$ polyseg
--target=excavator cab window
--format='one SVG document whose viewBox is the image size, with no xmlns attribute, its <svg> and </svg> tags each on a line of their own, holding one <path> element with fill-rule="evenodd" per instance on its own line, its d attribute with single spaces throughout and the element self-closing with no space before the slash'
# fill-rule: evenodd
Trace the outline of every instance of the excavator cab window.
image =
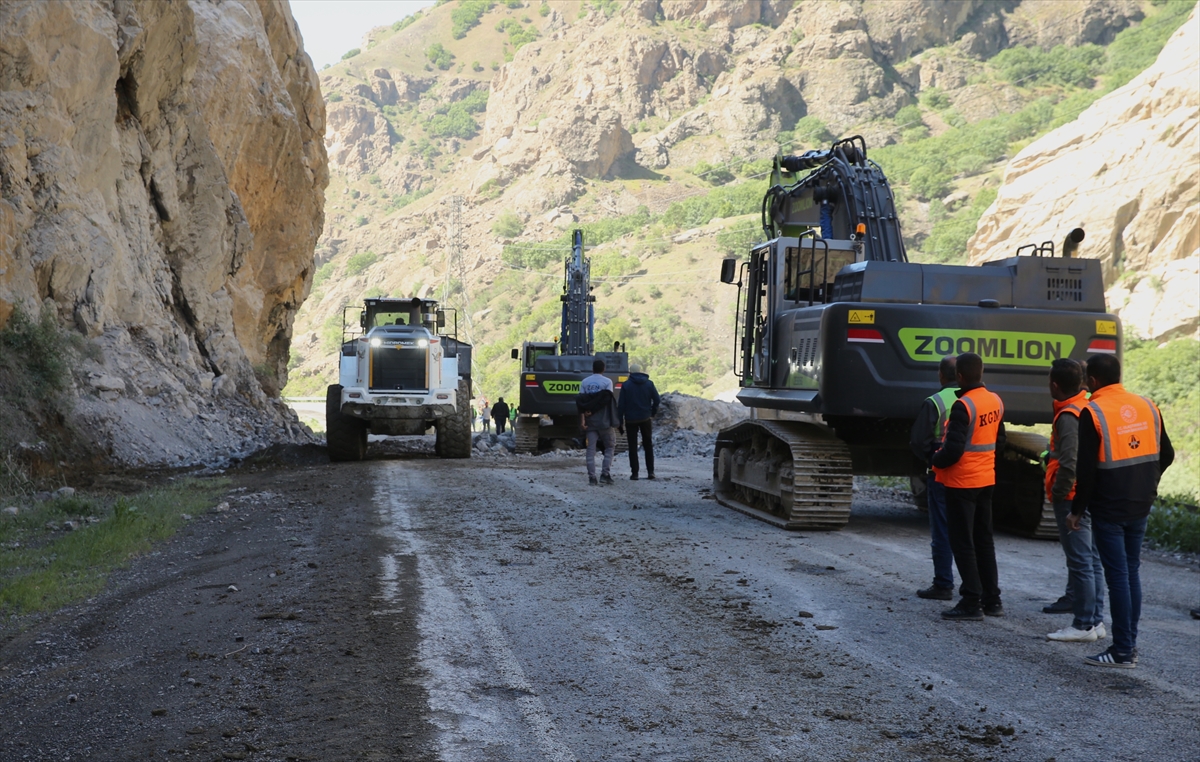
<svg viewBox="0 0 1200 762">
<path fill-rule="evenodd" d="M 826 303 L 836 275 L 843 267 L 854 262 L 857 255 L 853 249 L 843 249 L 838 242 L 819 239 L 802 239 L 798 247 L 785 247 L 783 269 L 784 299 L 791 302 Z"/>
<path fill-rule="evenodd" d="M 556 345 L 552 343 L 547 344 L 535 345 L 532 344 L 528 346 L 525 359 L 526 369 L 531 370 L 535 368 L 537 359 L 542 356 L 552 356 L 556 354 Z"/>
</svg>

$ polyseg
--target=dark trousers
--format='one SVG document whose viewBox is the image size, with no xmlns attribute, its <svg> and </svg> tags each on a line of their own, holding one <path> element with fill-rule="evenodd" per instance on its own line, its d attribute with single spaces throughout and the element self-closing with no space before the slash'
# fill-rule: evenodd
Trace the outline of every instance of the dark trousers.
<svg viewBox="0 0 1200 762">
<path fill-rule="evenodd" d="M 507 422 L 507 419 L 503 417 L 496 417 L 495 420 L 497 430 L 497 434 L 503 434 L 505 431 L 505 426 Z"/>
<path fill-rule="evenodd" d="M 960 607 L 977 609 L 984 605 L 1001 603 L 992 524 L 992 501 L 994 486 L 979 488 L 945 488 L 947 515 L 950 543 L 961 580 L 960 593 L 962 597 Z"/>
<path fill-rule="evenodd" d="M 931 550 L 934 569 L 933 585 L 938 588 L 953 589 L 953 555 L 948 531 L 945 487 L 930 474 L 926 481 L 928 513 L 931 533 Z"/>
<path fill-rule="evenodd" d="M 1109 604 L 1112 621 L 1113 650 L 1120 655 L 1129 655 L 1137 648 L 1138 625 L 1142 603 L 1142 592 L 1140 582 L 1140 552 L 1147 526 L 1147 518 L 1115 522 L 1106 521 L 1093 517 L 1092 526 L 1096 547 L 1103 565 L 1109 593 Z"/>
<path fill-rule="evenodd" d="M 626 422 L 626 431 L 628 452 L 631 474 L 635 475 L 639 474 L 639 467 L 637 451 L 638 443 L 638 435 L 640 431 L 645 458 L 647 474 L 654 474 L 654 459 L 652 437 L 652 424 L 651 419 L 637 422 Z"/>
</svg>

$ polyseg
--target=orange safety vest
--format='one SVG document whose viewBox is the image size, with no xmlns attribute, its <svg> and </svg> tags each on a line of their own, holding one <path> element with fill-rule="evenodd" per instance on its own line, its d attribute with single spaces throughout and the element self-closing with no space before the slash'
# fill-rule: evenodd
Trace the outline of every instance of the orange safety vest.
<svg viewBox="0 0 1200 762">
<path fill-rule="evenodd" d="M 1152 401 L 1129 392 L 1120 384 L 1113 384 L 1102 388 L 1092 394 L 1091 400 L 1087 405 L 1100 438 L 1100 449 L 1097 467 L 1104 470 L 1113 469 L 1159 460 L 1162 425 L 1161 413 Z"/>
<path fill-rule="evenodd" d="M 1051 493 L 1060 465 L 1058 457 L 1056 435 L 1052 428 L 1044 486 L 1047 500 L 1052 500 Z M 1087 404 L 1088 398 L 1086 391 L 1081 391 L 1065 401 L 1053 400 L 1055 425 L 1059 416 L 1065 413 L 1073 415 L 1078 418 L 1083 408 Z M 1075 486 L 1073 485 L 1065 500 L 1072 500 L 1075 495 Z"/>
<path fill-rule="evenodd" d="M 999 428 L 1003 417 L 1004 407 L 1000 397 L 981 386 L 964 393 L 959 399 L 966 407 L 970 417 L 965 448 L 960 461 L 947 468 L 934 468 L 937 481 L 948 487 L 964 489 L 987 487 L 995 484 L 995 451 Z"/>
</svg>

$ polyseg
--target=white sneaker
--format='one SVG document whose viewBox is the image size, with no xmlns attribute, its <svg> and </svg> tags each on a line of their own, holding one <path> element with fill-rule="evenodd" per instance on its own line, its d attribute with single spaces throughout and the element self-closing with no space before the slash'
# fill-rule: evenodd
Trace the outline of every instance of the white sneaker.
<svg viewBox="0 0 1200 762">
<path fill-rule="evenodd" d="M 1098 639 L 1098 632 L 1096 627 L 1085 629 L 1078 629 L 1073 626 L 1067 626 L 1057 631 L 1050 633 L 1046 636 L 1048 640 L 1064 642 L 1091 642 Z"/>
<path fill-rule="evenodd" d="M 1096 639 L 1103 639 L 1107 638 L 1108 634 L 1105 625 L 1103 621 L 1101 621 L 1092 628 L 1096 635 Z"/>
</svg>

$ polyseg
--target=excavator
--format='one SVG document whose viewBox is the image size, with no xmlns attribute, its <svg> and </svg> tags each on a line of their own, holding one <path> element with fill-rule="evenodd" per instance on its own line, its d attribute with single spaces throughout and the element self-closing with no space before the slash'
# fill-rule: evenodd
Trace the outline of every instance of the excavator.
<svg viewBox="0 0 1200 762">
<path fill-rule="evenodd" d="M 1094 353 L 1120 353 L 1121 321 L 1106 311 L 1100 262 L 1074 257 L 1085 231 L 1070 230 L 1056 256 L 1054 241 L 1020 246 L 1011 257 L 973 267 L 908 262 L 892 190 L 880 167 L 868 158 L 865 140 L 857 135 L 799 155 L 777 156 L 760 212 L 765 242 L 753 245 L 746 257 L 722 260 L 721 281 L 738 287 L 734 372 L 739 379 L 738 401 L 752 410 L 750 419 L 718 432 L 713 465 L 715 498 L 726 506 L 787 529 L 839 529 L 849 521 L 854 475 L 911 476 L 923 470 L 908 448 L 909 431 L 923 399 L 937 390 L 937 364 L 943 356 L 972 351 L 984 357 L 986 386 L 1003 399 L 1009 434 L 1005 451 L 998 456 L 994 514 L 997 525 L 1031 536 L 1056 537 L 1052 507 L 1044 500 L 1039 456 L 1046 439 L 1017 427 L 1053 420 L 1047 381 L 1050 362 L 1061 357 L 1081 360 Z"/>
<path fill-rule="evenodd" d="M 605 375 L 611 379 L 618 398 L 622 384 L 628 379 L 628 355 L 618 341 L 610 352 L 594 352 L 595 301 L 590 282 L 590 261 L 584 254 L 583 231 L 576 229 L 572 236 L 572 255 L 565 260 L 560 335 L 552 342 L 525 341 L 520 350 L 513 348 L 511 357 L 521 361 L 520 378 L 519 415 L 514 425 L 515 447 L 517 453 L 536 454 L 542 446 L 556 440 L 575 440 L 583 437 L 575 401 L 582 380 L 592 374 L 593 360 L 599 359 L 605 362 Z M 624 438 L 618 438 L 618 451 L 623 451 Z"/>
</svg>

